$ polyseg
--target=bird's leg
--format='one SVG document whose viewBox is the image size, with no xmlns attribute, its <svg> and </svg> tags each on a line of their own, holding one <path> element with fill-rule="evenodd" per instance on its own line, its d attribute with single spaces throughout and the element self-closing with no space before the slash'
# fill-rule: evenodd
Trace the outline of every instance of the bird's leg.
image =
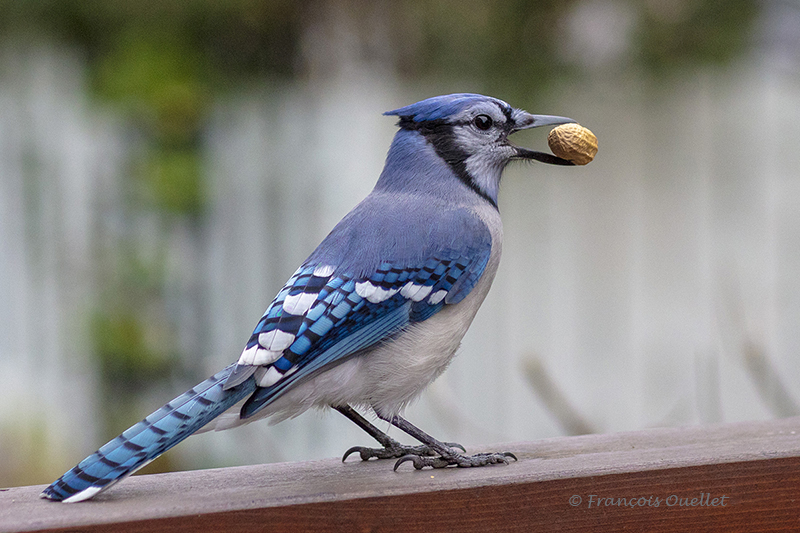
<svg viewBox="0 0 800 533">
<path fill-rule="evenodd" d="M 381 444 L 384 448 L 372 448 L 357 446 L 351 448 L 346 451 L 342 459 L 343 462 L 350 454 L 358 452 L 362 460 L 391 458 L 399 458 L 411 455 L 420 456 L 435 456 L 441 452 L 431 449 L 428 445 L 412 446 L 404 445 L 393 439 L 372 424 L 349 405 L 343 406 L 334 406 L 334 408 L 361 428 Z M 459 443 L 438 443 L 446 447 L 464 449 Z"/>
<path fill-rule="evenodd" d="M 517 459 L 511 452 L 489 453 L 483 453 L 470 456 L 457 453 L 446 443 L 441 442 L 426 433 L 398 415 L 384 418 L 378 412 L 378 416 L 425 444 L 438 455 L 411 453 L 399 458 L 395 465 L 395 471 L 402 463 L 411 461 L 417 470 L 429 466 L 433 468 L 442 468 L 453 465 L 460 467 L 474 467 L 500 463 L 508 465 L 508 458 Z"/>
</svg>

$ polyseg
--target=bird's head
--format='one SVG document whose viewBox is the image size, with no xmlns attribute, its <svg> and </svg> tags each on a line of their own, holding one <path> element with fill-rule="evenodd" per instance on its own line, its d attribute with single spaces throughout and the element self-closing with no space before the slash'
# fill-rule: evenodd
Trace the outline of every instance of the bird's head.
<svg viewBox="0 0 800 533">
<path fill-rule="evenodd" d="M 512 107 L 502 100 L 477 94 L 460 93 L 434 97 L 385 113 L 400 117 L 398 125 L 402 130 L 418 132 L 432 145 L 438 155 L 450 165 L 457 176 L 479 194 L 496 205 L 500 177 L 505 166 L 512 160 L 535 160 L 550 164 L 573 165 L 568 161 L 553 155 L 516 146 L 509 142 L 508 136 L 517 131 L 541 126 L 574 123 L 573 119 L 558 116 L 536 115 Z"/>
</svg>

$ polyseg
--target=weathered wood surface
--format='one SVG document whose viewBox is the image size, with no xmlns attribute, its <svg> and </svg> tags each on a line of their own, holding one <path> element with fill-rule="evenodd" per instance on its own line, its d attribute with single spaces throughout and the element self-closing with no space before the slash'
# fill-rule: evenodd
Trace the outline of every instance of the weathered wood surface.
<svg viewBox="0 0 800 533">
<path fill-rule="evenodd" d="M 460 531 L 594 531 L 627 529 L 633 531 L 763 531 L 800 530 L 800 417 L 783 420 L 550 439 L 536 442 L 506 444 L 492 448 L 516 452 L 520 462 L 484 468 L 414 471 L 408 463 L 393 473 L 393 461 L 328 460 L 263 465 L 132 477 L 87 503 L 61 504 L 40 500 L 38 495 L 44 486 L 20 487 L 0 490 L 0 531 L 110 531 L 131 532 L 212 530 L 223 531 L 396 531 L 411 532 Z"/>
</svg>

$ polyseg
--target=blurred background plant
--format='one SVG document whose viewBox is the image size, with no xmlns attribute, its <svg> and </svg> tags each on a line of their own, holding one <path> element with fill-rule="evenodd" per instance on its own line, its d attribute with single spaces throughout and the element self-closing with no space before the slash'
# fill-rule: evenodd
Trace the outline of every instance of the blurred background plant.
<svg viewBox="0 0 800 533">
<path fill-rule="evenodd" d="M 784 408 L 797 388 L 778 379 L 780 372 L 795 369 L 800 336 L 789 332 L 800 307 L 800 290 L 791 281 L 799 255 L 784 250 L 800 217 L 794 208 L 797 118 L 800 101 L 800 5 L 776 0 L 377 1 L 336 0 L 120 1 L 0 0 L 0 300 L 0 369 L 11 384 L 0 393 L 0 486 L 48 482 L 79 459 L 189 386 L 233 360 L 270 298 L 329 228 L 368 191 L 378 174 L 394 128 L 380 113 L 434 94 L 465 91 L 492 94 L 530 111 L 575 116 L 598 134 L 601 155 L 579 175 L 528 166 L 509 173 L 502 208 L 507 223 L 507 257 L 492 295 L 452 369 L 415 407 L 418 422 L 443 438 L 473 443 L 569 433 L 788 415 L 772 409 L 767 391 L 779 389 Z M 282 426 L 195 437 L 149 467 L 151 471 L 336 455 L 364 437 L 337 419 L 309 414 Z M 789 128 L 760 155 L 764 124 Z M 503 362 L 494 373 L 477 378 L 488 356 Z M 747 364 L 747 346 L 760 346 L 759 365 Z M 747 394 L 737 395 L 748 374 L 756 372 Z M 519 143 L 542 143 L 543 137 L 525 134 Z M 516 291 L 520 275 L 535 280 Z"/>
</svg>

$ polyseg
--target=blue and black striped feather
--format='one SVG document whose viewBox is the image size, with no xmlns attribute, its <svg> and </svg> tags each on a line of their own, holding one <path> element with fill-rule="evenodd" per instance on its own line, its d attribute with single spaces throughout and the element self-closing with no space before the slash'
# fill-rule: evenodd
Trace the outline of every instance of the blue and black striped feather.
<svg viewBox="0 0 800 533">
<path fill-rule="evenodd" d="M 109 442 L 66 473 L 44 490 L 42 496 L 53 500 L 62 501 L 93 487 L 104 489 L 126 477 L 201 428 L 226 410 L 251 394 L 257 388 L 252 378 L 233 388 L 224 390 L 223 385 L 234 365 L 230 366 L 179 396 Z"/>
<path fill-rule="evenodd" d="M 270 387 L 259 387 L 242 408 L 241 416 L 246 419 L 277 398 L 292 385 L 397 333 L 409 324 L 425 320 L 440 310 L 447 304 L 457 303 L 473 288 L 488 261 L 490 250 L 488 246 L 481 250 L 445 251 L 419 265 L 400 265 L 384 262 L 371 276 L 354 279 L 334 273 L 322 282 L 311 275 L 316 265 L 306 265 L 300 268 L 284 288 L 259 322 L 247 344 L 248 348 L 258 345 L 259 335 L 277 329 L 296 335 L 293 343 L 273 365 L 284 377 Z M 296 294 L 297 289 L 318 292 L 318 298 L 303 317 L 282 313 L 282 303 L 286 294 Z M 374 303 L 356 293 L 356 285 L 367 281 L 380 289 L 397 291 L 394 295 L 378 303 Z M 400 291 L 408 282 L 426 288 L 427 296 L 418 302 L 406 297 Z M 434 303 L 429 302 L 430 297 L 441 290 L 447 291 L 447 295 Z M 241 368 L 237 372 L 246 376 L 251 370 Z"/>
</svg>

